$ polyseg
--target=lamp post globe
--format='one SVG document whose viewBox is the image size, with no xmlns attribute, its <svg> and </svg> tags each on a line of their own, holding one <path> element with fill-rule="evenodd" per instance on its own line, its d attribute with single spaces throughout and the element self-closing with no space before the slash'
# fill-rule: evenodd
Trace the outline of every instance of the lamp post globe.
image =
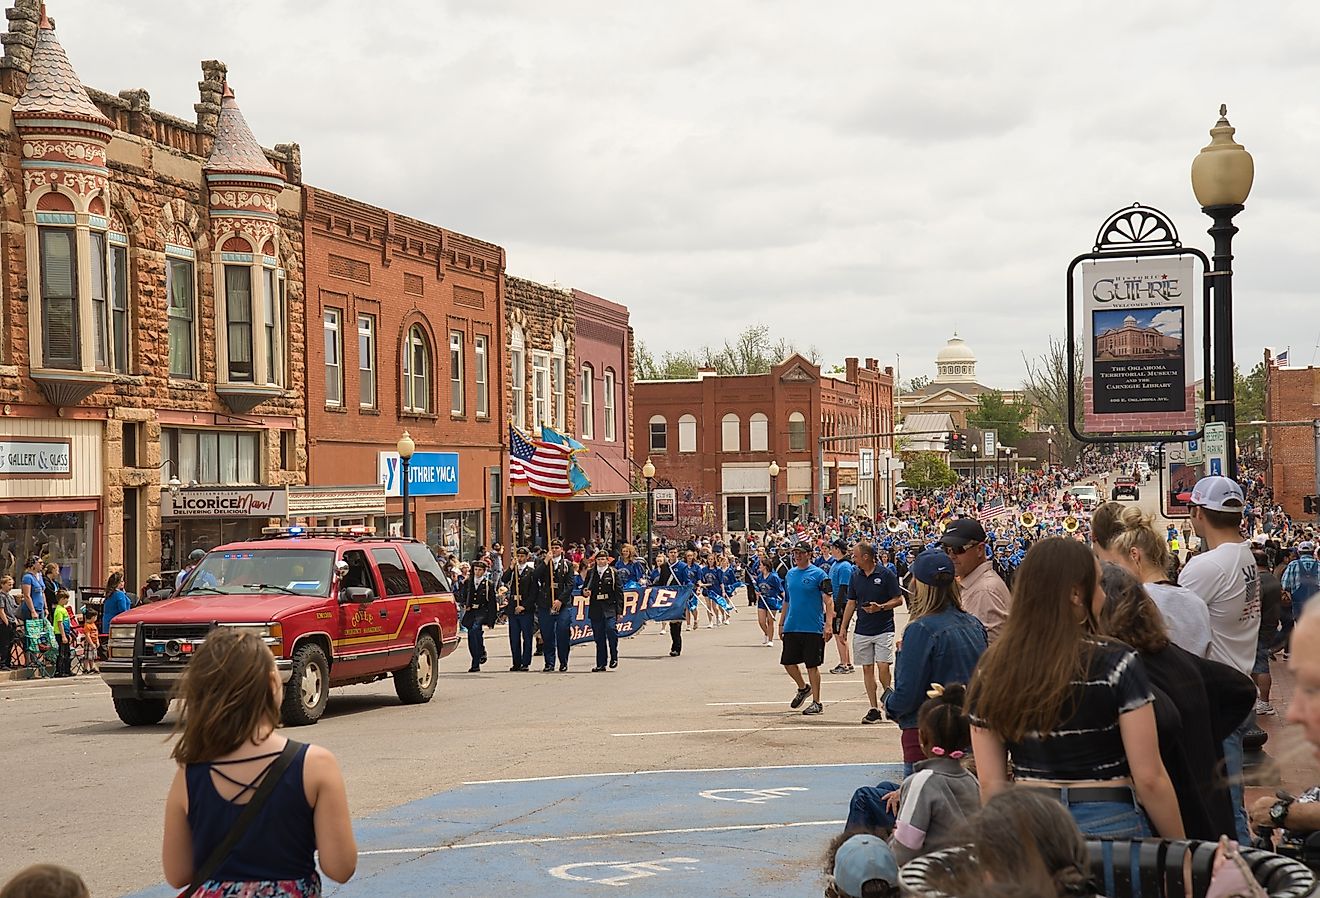
<svg viewBox="0 0 1320 898">
<path fill-rule="evenodd" d="M 416 451 L 416 444 L 406 429 L 396 444 L 401 463 L 401 473 L 400 490 L 402 505 L 402 536 L 408 538 L 412 536 L 412 523 L 409 506 L 409 495 L 410 461 Z"/>
</svg>

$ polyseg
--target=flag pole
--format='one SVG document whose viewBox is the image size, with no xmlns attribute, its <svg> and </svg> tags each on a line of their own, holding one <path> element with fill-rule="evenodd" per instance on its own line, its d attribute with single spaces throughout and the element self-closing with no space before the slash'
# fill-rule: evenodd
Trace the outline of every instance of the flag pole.
<svg viewBox="0 0 1320 898">
<path fill-rule="evenodd" d="M 546 541 L 544 547 L 548 554 L 552 538 L 551 521 L 551 501 L 548 495 L 544 497 L 546 514 Z"/>
</svg>

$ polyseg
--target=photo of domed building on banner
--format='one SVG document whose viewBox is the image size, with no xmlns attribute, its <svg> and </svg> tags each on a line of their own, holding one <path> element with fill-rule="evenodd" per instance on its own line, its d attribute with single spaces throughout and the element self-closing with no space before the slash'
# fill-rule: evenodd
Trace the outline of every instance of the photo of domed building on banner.
<svg viewBox="0 0 1320 898">
<path fill-rule="evenodd" d="M 978 399 L 983 393 L 999 391 L 1008 404 L 1020 404 L 1026 401 L 1022 389 L 1005 389 L 985 385 L 977 382 L 977 356 L 971 348 L 956 332 L 936 355 L 936 376 L 927 383 L 912 390 L 903 390 L 898 398 L 899 412 L 907 429 L 921 429 L 911 426 L 916 415 L 949 415 L 957 428 L 967 428 L 967 414 L 978 409 Z M 1029 431 L 1035 428 L 1030 418 L 1024 425 Z"/>
</svg>

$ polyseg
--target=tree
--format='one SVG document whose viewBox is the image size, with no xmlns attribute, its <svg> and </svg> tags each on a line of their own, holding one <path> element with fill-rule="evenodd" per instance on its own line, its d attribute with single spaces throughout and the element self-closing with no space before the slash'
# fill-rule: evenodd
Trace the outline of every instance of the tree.
<svg viewBox="0 0 1320 898">
<path fill-rule="evenodd" d="M 1082 390 L 1083 362 L 1080 346 L 1075 346 L 1070 360 L 1066 340 L 1050 337 L 1047 350 L 1034 360 L 1023 356 L 1027 374 L 1023 386 L 1027 402 L 1036 413 L 1038 426 L 1044 429 L 1052 429 L 1052 436 L 1063 464 L 1074 464 L 1083 445 L 1072 436 L 1068 424 L 1068 376 L 1070 364 L 1075 378 L 1074 402 L 1077 409 L 1083 408 Z"/>
<path fill-rule="evenodd" d="M 938 453 L 931 451 L 922 451 L 905 460 L 902 474 L 904 483 L 915 490 L 924 491 L 942 488 L 954 485 L 957 481 L 957 476 Z"/>
<path fill-rule="evenodd" d="M 819 364 L 820 353 L 814 345 L 800 351 L 795 344 L 782 337 L 773 340 L 768 325 L 755 324 L 747 327 L 731 342 L 726 340 L 721 347 L 706 345 L 693 350 L 662 353 L 659 359 L 639 340 L 634 350 L 634 368 L 638 379 L 682 379 L 695 377 L 701 368 L 710 368 L 722 375 L 763 374 L 795 352 L 799 352 L 815 364 Z"/>
<path fill-rule="evenodd" d="M 1260 426 L 1251 426 L 1249 422 L 1266 419 L 1265 396 L 1266 368 L 1263 361 L 1257 363 L 1249 375 L 1244 376 L 1235 364 L 1234 371 L 1234 394 L 1237 437 L 1239 441 L 1260 441 Z"/>
<path fill-rule="evenodd" d="M 928 386 L 932 383 L 932 378 L 925 375 L 921 375 L 909 379 L 901 388 L 901 392 L 916 392 Z"/>
<path fill-rule="evenodd" d="M 969 426 L 982 431 L 996 430 L 999 444 L 1017 446 L 1025 436 L 1024 423 L 1031 413 L 1031 407 L 1024 405 L 1011 404 L 1006 401 L 1002 392 L 997 390 L 991 390 L 981 394 L 978 398 L 978 407 L 967 414 L 967 422 Z"/>
</svg>

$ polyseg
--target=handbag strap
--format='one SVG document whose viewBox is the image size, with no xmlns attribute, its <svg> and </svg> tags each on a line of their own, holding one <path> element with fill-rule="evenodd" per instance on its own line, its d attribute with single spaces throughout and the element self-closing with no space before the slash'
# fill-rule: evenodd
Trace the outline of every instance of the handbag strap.
<svg viewBox="0 0 1320 898">
<path fill-rule="evenodd" d="M 256 791 L 230 829 L 225 838 L 214 850 L 194 876 L 192 883 L 186 891 L 180 894 L 179 898 L 191 898 L 218 870 L 251 826 L 258 814 L 273 792 L 275 787 L 303 745 L 292 740 L 287 740 L 284 749 L 270 766 Z"/>
</svg>

